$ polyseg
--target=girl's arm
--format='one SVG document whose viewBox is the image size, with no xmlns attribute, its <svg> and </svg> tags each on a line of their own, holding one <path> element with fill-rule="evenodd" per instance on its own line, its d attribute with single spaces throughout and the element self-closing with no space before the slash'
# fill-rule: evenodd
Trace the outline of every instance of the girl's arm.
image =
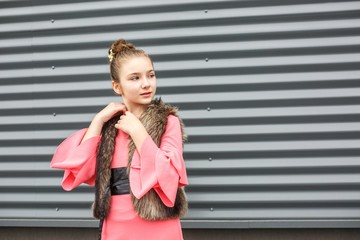
<svg viewBox="0 0 360 240">
<path fill-rule="evenodd" d="M 92 185 L 95 183 L 95 178 L 97 150 L 101 137 L 101 131 L 103 124 L 119 112 L 126 110 L 125 106 L 121 103 L 111 103 L 95 116 L 88 129 L 83 129 L 75 133 L 60 144 L 57 149 L 54 155 L 51 163 L 51 167 L 65 170 L 62 185 L 65 190 L 70 190 L 76 187 L 82 183 L 86 183 Z"/>
<path fill-rule="evenodd" d="M 129 177 L 130 181 L 131 189 L 135 197 L 140 198 L 152 188 L 156 191 L 166 206 L 170 207 L 174 206 L 177 190 L 177 188 L 188 184 L 185 165 L 183 158 L 182 137 L 180 122 L 177 117 L 170 115 L 168 121 L 165 132 L 162 137 L 160 147 L 156 145 L 152 138 L 148 135 L 142 143 L 141 148 L 134 152 L 134 155 L 132 160 L 130 173 Z"/>
</svg>

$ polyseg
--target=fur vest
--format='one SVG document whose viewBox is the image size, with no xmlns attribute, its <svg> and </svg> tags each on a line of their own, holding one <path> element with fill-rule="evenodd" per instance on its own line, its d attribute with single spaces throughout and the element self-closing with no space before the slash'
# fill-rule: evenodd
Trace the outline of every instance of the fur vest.
<svg viewBox="0 0 360 240">
<path fill-rule="evenodd" d="M 166 207 L 154 189 L 150 189 L 142 198 L 137 199 L 130 190 L 131 197 L 134 208 L 138 216 L 148 220 L 163 220 L 183 217 L 186 213 L 188 207 L 184 187 L 178 187 L 175 203 L 173 207 Z M 110 184 L 111 172 L 111 163 L 114 150 L 114 145 L 111 150 L 107 147 L 101 146 L 108 144 L 100 142 L 98 151 L 96 171 L 95 192 L 95 200 L 93 206 L 93 214 L 95 218 L 99 219 L 101 206 L 104 196 L 106 194 L 104 216 L 106 217 L 109 211 L 110 205 L 111 193 L 105 194 L 106 189 Z M 144 126 L 148 133 L 152 138 L 155 144 L 159 147 L 161 142 L 162 137 L 166 129 L 168 115 L 172 114 L 177 117 L 177 108 L 166 105 L 159 99 L 155 99 L 149 104 L 141 115 L 139 119 Z M 129 174 L 132 160 L 136 147 L 130 136 L 128 145 L 129 153 L 127 172 Z M 119 118 L 119 116 L 116 116 L 106 124 L 103 126 L 103 134 L 104 132 L 104 128 L 113 127 Z M 110 144 L 115 145 L 116 132 L 110 139 L 105 139 L 110 142 Z M 183 141 L 186 141 L 186 135 L 183 130 L 183 124 L 180 118 L 181 128 Z M 105 160 L 103 155 L 109 156 Z"/>
</svg>

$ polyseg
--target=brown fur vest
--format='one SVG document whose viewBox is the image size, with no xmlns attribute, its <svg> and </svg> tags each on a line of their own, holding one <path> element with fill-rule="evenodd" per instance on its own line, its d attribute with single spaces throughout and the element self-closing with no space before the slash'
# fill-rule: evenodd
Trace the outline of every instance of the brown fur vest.
<svg viewBox="0 0 360 240">
<path fill-rule="evenodd" d="M 102 129 L 102 137 L 99 146 L 97 158 L 95 190 L 95 200 L 93 206 L 93 214 L 95 218 L 99 219 L 102 200 L 106 189 L 110 185 L 111 169 L 111 163 L 115 146 L 115 138 L 117 134 L 117 130 L 114 126 L 120 117 L 118 115 L 107 122 Z M 166 207 L 154 189 L 152 189 L 141 198 L 137 199 L 130 190 L 130 193 L 134 208 L 138 216 L 148 220 L 163 220 L 183 217 L 186 213 L 188 208 L 187 204 L 186 195 L 183 187 L 178 188 L 174 207 Z M 157 146 L 160 146 L 161 140 L 166 128 L 168 115 L 171 114 L 178 117 L 176 108 L 164 104 L 160 98 L 152 101 L 141 115 L 139 119 Z M 129 142 L 128 146 L 129 150 L 129 154 L 127 172 L 129 174 L 133 155 L 135 151 L 136 147 L 129 135 Z M 104 216 L 106 217 L 109 211 L 111 198 L 110 190 L 106 196 Z M 186 136 L 183 130 L 183 124 L 180 118 L 183 141 L 186 141 Z"/>
</svg>

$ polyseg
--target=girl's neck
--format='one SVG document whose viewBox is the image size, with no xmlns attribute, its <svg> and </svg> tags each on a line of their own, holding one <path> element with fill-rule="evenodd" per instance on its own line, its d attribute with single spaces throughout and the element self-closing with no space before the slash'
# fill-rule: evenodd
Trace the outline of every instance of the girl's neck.
<svg viewBox="0 0 360 240">
<path fill-rule="evenodd" d="M 146 105 L 135 105 L 135 106 L 130 104 L 126 104 L 127 110 L 136 116 L 140 116 L 144 111 L 146 107 Z"/>
</svg>

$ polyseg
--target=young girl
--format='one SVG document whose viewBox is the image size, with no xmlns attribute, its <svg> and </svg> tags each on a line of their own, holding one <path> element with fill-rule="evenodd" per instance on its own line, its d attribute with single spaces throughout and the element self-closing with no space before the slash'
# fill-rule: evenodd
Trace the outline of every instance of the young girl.
<svg viewBox="0 0 360 240">
<path fill-rule="evenodd" d="M 100 220 L 100 228 L 99 237 L 105 240 L 152 240 L 183 240 L 179 218 L 185 215 L 187 208 L 186 198 L 183 187 L 188 184 L 185 166 L 182 155 L 184 136 L 182 123 L 176 114 L 176 108 L 166 105 L 159 99 L 153 100 L 156 89 L 156 80 L 155 73 L 151 59 L 143 50 L 137 49 L 130 43 L 126 43 L 122 38 L 111 45 L 109 51 L 110 73 L 113 90 L 122 97 L 124 103 L 111 103 L 107 106 L 94 117 L 88 129 L 80 130 L 68 138 L 57 148 L 51 163 L 51 167 L 65 170 L 62 186 L 66 190 L 70 191 L 82 183 L 95 185 L 95 200 L 93 206 L 93 215 Z"/>
</svg>

